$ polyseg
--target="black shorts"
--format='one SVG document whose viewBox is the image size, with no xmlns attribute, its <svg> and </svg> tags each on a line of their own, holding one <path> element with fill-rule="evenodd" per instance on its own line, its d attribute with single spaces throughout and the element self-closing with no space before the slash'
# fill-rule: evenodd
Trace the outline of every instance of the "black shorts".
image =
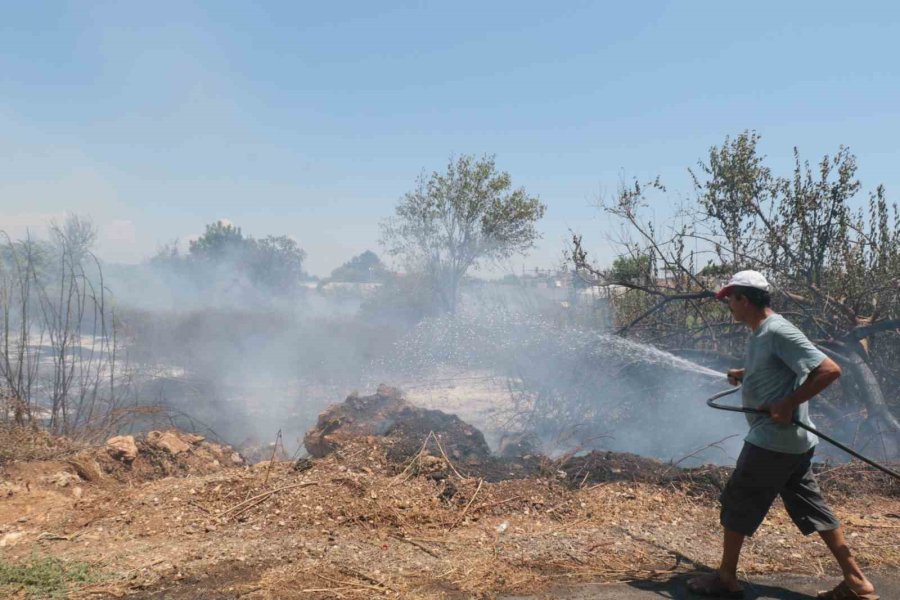
<svg viewBox="0 0 900 600">
<path fill-rule="evenodd" d="M 733 473 L 720 497 L 721 503 L 720 523 L 727 529 L 751 536 L 762 522 L 777 495 L 781 495 L 785 507 L 790 517 L 805 536 L 814 532 L 836 529 L 841 524 L 827 506 L 812 472 L 811 464 L 814 448 L 803 454 L 790 454 L 771 451 L 745 442 Z"/>
</svg>

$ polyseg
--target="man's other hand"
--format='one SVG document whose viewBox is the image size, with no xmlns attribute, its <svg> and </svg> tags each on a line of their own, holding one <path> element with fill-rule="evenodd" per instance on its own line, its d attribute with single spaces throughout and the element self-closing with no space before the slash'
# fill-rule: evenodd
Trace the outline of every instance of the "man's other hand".
<svg viewBox="0 0 900 600">
<path fill-rule="evenodd" d="M 771 420 L 777 423 L 784 424 L 788 424 L 792 422 L 793 414 L 796 406 L 793 402 L 786 398 L 769 406 L 768 408 Z"/>
</svg>

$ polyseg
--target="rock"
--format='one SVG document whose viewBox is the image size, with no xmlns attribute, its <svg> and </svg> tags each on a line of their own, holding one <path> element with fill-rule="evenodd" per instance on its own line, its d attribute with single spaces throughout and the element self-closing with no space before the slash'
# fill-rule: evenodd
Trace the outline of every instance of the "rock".
<svg viewBox="0 0 900 600">
<path fill-rule="evenodd" d="M 23 532 L 11 532 L 3 535 L 0 539 L 0 547 L 5 547 L 12 546 L 16 544 L 24 537 L 25 533 Z"/>
<path fill-rule="evenodd" d="M 302 472 L 311 469 L 313 466 L 313 462 L 308 458 L 302 457 L 297 459 L 292 468 L 293 471 L 298 472 Z"/>
<path fill-rule="evenodd" d="M 194 445 L 198 444 L 204 441 L 206 437 L 191 433 L 181 432 L 178 435 L 181 440 L 189 444 Z"/>
<path fill-rule="evenodd" d="M 168 452 L 173 455 L 177 455 L 183 452 L 188 452 L 191 448 L 189 443 L 184 441 L 178 434 L 170 431 L 162 432 L 156 431 L 152 431 L 147 434 L 147 441 L 150 445 Z"/>
<path fill-rule="evenodd" d="M 4 481 L 0 483 L 0 498 L 10 497 L 19 492 L 24 488 L 11 482 Z"/>
<path fill-rule="evenodd" d="M 43 480 L 46 483 L 55 485 L 59 487 L 66 487 L 72 484 L 78 483 L 82 480 L 78 475 L 67 471 L 61 471 L 51 475 L 44 477 Z"/>
<path fill-rule="evenodd" d="M 106 441 L 106 449 L 110 456 L 115 459 L 127 463 L 131 463 L 137 457 L 138 449 L 134 437 L 130 435 L 124 436 L 115 436 Z"/>
<path fill-rule="evenodd" d="M 65 462 L 71 466 L 82 480 L 92 482 L 102 479 L 102 472 L 99 465 L 90 452 L 81 452 Z"/>
</svg>

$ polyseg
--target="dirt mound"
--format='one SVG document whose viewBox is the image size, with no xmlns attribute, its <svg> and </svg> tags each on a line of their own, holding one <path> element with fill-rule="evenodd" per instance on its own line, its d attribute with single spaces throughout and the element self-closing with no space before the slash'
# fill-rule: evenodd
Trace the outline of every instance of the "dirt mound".
<svg viewBox="0 0 900 600">
<path fill-rule="evenodd" d="M 900 497 L 900 481 L 861 462 L 855 460 L 850 462 L 837 464 L 821 463 L 814 463 L 814 470 L 820 486 L 826 491 L 848 497 L 872 494 L 896 498 Z M 900 472 L 900 463 L 884 463 L 889 468 Z"/>
<path fill-rule="evenodd" d="M 660 461 L 628 453 L 620 453 L 608 451 L 594 451 L 585 455 L 568 458 L 561 462 L 560 469 L 565 475 L 566 480 L 594 483 L 612 481 L 635 481 L 654 482 L 660 480 L 670 468 Z"/>
<path fill-rule="evenodd" d="M 81 484 L 130 483 L 149 481 L 172 476 L 187 476 L 211 474 L 227 468 L 242 466 L 246 463 L 241 456 L 228 446 L 206 441 L 204 437 L 180 431 L 171 430 L 162 432 L 154 431 L 136 439 L 132 436 L 116 436 L 103 446 L 56 445 L 53 453 L 47 456 L 48 460 L 18 460 L 4 465 L 1 472 L 6 485 L 0 490 L 0 494 L 8 496 L 34 485 L 48 489 L 70 490 L 78 496 Z"/>
<path fill-rule="evenodd" d="M 355 394 L 321 414 L 316 427 L 305 435 L 305 446 L 313 457 L 323 457 L 349 445 L 371 438 L 368 444 L 383 448 L 388 462 L 395 471 L 425 476 L 433 481 L 445 481 L 455 476 L 481 478 L 488 483 L 531 478 L 548 479 L 571 489 L 613 482 L 623 482 L 671 486 L 691 496 L 717 498 L 731 474 L 732 468 L 713 465 L 688 468 L 629 453 L 598 450 L 552 459 L 534 452 L 535 441 L 526 433 L 511 437 L 499 455 L 493 455 L 479 430 L 451 414 L 417 407 L 407 402 L 398 389 L 382 385 L 374 395 L 362 397 Z M 888 477 L 854 462 L 841 465 L 816 465 L 820 482 L 826 492 L 849 496 L 855 491 L 890 497 L 900 496 L 900 485 Z"/>
<path fill-rule="evenodd" d="M 356 394 L 349 396 L 343 403 L 331 406 L 320 415 L 317 425 L 305 435 L 305 446 L 311 455 L 320 458 L 365 438 L 377 437 L 377 444 L 385 448 L 387 460 L 396 467 L 440 482 L 452 475 L 481 478 L 490 482 L 538 477 L 550 478 L 570 487 L 614 481 L 654 483 L 684 483 L 706 492 L 717 492 L 720 488 L 718 474 L 692 474 L 653 459 L 627 453 L 596 451 L 580 456 L 568 456 L 555 460 L 532 452 L 534 444 L 524 435 L 522 443 L 504 448 L 501 456 L 492 455 L 482 433 L 456 416 L 439 411 L 420 408 L 409 404 L 398 389 L 382 385 L 374 395 L 361 397 Z"/>
<path fill-rule="evenodd" d="M 217 472 L 224 468 L 244 466 L 245 460 L 229 446 L 207 441 L 203 436 L 176 430 L 152 431 L 134 441 L 136 448 L 136 456 L 131 460 L 118 449 L 108 443 L 106 447 L 92 449 L 89 453 L 80 455 L 76 458 L 87 464 L 94 460 L 103 475 L 109 475 L 120 481 L 151 480 L 172 476 L 201 475 Z"/>
<path fill-rule="evenodd" d="M 374 395 L 362 397 L 353 394 L 340 404 L 331 406 L 319 416 L 317 425 L 304 436 L 304 446 L 313 457 L 324 457 L 349 442 L 367 436 L 384 437 L 384 442 L 390 449 L 388 453 L 389 459 L 394 462 L 408 461 L 417 455 L 425 444 L 433 444 L 432 454 L 445 454 L 452 460 L 472 464 L 488 459 L 491 453 L 482 433 L 454 415 L 413 406 L 403 399 L 399 389 L 381 385 Z"/>
</svg>

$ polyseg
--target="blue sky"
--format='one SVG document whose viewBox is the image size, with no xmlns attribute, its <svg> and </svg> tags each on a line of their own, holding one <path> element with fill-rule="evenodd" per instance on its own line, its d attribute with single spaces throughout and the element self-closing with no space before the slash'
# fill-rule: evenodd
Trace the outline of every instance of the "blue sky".
<svg viewBox="0 0 900 600">
<path fill-rule="evenodd" d="M 72 212 L 92 217 L 100 231 L 98 253 L 109 261 L 138 262 L 169 241 L 197 236 L 208 222 L 226 218 L 253 236 L 290 235 L 308 252 L 308 269 L 321 276 L 359 252 L 378 249 L 379 225 L 423 170 L 441 170 L 452 153 L 496 154 L 498 166 L 548 205 L 539 249 L 503 268 L 558 264 L 570 229 L 583 233 L 594 253 L 608 261 L 612 251 L 606 240 L 615 228 L 594 206 L 599 196 L 614 192 L 621 178 L 662 176 L 676 198 L 691 194 L 687 169 L 728 135 L 756 128 L 773 169 L 788 172 L 794 145 L 812 162 L 846 144 L 858 156 L 864 190 L 884 182 L 893 201 L 900 191 L 900 6 L 895 3 L 779 2 L 564 2 L 342 2 L 181 2 L 126 3 L 6 2 L 0 29 L 0 228 L 18 238 L 28 229 L 39 234 L 48 220 Z M 671 201 L 650 208 L 662 219 L 671 211 Z"/>
</svg>

